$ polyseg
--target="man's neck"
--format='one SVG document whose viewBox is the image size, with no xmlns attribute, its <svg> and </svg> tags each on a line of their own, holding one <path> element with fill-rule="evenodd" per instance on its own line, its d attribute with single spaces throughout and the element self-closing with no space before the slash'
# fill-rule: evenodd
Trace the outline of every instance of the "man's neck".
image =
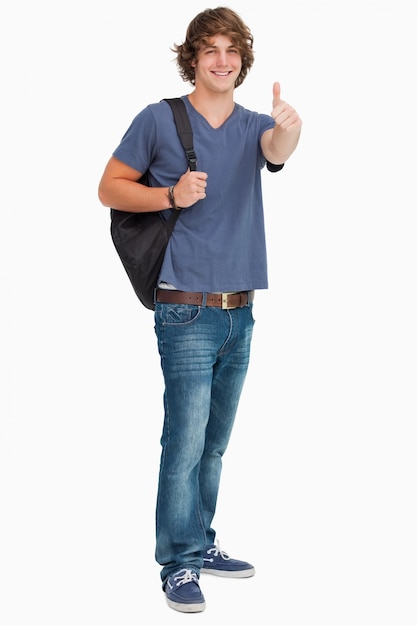
<svg viewBox="0 0 417 626">
<path fill-rule="evenodd" d="M 233 92 L 223 93 L 202 93 L 198 90 L 194 90 L 188 97 L 191 104 L 208 122 L 213 128 L 217 128 L 221 126 L 231 114 L 234 108 Z"/>
</svg>

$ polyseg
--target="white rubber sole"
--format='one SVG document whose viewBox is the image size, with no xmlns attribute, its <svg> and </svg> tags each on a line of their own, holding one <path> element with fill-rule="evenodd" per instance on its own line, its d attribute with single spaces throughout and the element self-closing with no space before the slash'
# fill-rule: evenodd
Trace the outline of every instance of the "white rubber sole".
<svg viewBox="0 0 417 626">
<path fill-rule="evenodd" d="M 169 607 L 177 611 L 185 613 L 190 613 L 203 612 L 206 606 L 205 602 L 192 604 L 178 603 L 173 601 L 166 597 L 167 602 Z"/>
<path fill-rule="evenodd" d="M 216 576 L 230 578 L 247 578 L 251 577 L 255 575 L 255 568 L 248 569 L 244 570 L 233 571 L 221 570 L 217 570 L 203 567 L 201 570 L 201 573 L 214 575 Z"/>
</svg>

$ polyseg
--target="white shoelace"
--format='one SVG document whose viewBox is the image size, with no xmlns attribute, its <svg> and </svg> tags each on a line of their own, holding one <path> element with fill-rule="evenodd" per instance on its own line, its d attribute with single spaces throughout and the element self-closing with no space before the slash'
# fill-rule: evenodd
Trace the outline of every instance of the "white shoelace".
<svg viewBox="0 0 417 626">
<path fill-rule="evenodd" d="M 174 581 L 177 587 L 187 583 L 192 582 L 198 582 L 198 579 L 196 573 L 190 569 L 184 569 L 177 573 L 179 574 L 173 578 Z"/>
<path fill-rule="evenodd" d="M 213 547 L 208 550 L 207 549 L 207 554 L 211 554 L 214 553 L 213 557 L 217 557 L 219 554 L 222 559 L 226 560 L 230 560 L 230 556 L 225 552 L 221 550 L 220 545 L 217 541 L 217 545 Z M 204 558 L 203 560 L 213 562 L 213 558 L 208 559 Z"/>
</svg>

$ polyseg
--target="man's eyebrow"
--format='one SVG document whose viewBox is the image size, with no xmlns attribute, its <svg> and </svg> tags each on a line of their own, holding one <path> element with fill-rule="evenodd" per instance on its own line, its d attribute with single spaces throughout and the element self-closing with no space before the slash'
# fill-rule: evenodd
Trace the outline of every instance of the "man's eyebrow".
<svg viewBox="0 0 417 626">
<path fill-rule="evenodd" d="M 201 49 L 214 48 L 218 48 L 218 46 L 216 44 L 212 43 L 213 44 L 207 43 L 202 45 Z M 231 44 L 227 47 L 228 49 L 232 48 L 236 48 L 237 47 L 235 44 Z"/>
</svg>

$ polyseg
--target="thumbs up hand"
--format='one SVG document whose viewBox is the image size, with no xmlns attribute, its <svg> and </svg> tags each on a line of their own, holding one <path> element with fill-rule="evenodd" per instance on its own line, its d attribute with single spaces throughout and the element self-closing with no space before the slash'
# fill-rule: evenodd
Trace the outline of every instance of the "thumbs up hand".
<svg viewBox="0 0 417 626">
<path fill-rule="evenodd" d="M 290 156 L 294 151 L 298 143 L 301 131 L 302 122 L 298 114 L 293 107 L 281 99 L 281 88 L 280 83 L 274 81 L 273 90 L 272 110 L 271 115 L 275 121 L 275 125 L 273 129 L 266 130 L 261 139 L 261 144 L 264 157 L 271 163 L 276 164 L 283 164 Z"/>
<path fill-rule="evenodd" d="M 275 121 L 276 125 L 280 127 L 283 130 L 291 131 L 295 130 L 299 131 L 301 128 L 301 120 L 293 107 L 292 107 L 286 102 L 281 99 L 281 87 L 279 82 L 274 82 L 273 87 L 273 99 L 272 104 L 273 108 L 271 114 Z"/>
</svg>

